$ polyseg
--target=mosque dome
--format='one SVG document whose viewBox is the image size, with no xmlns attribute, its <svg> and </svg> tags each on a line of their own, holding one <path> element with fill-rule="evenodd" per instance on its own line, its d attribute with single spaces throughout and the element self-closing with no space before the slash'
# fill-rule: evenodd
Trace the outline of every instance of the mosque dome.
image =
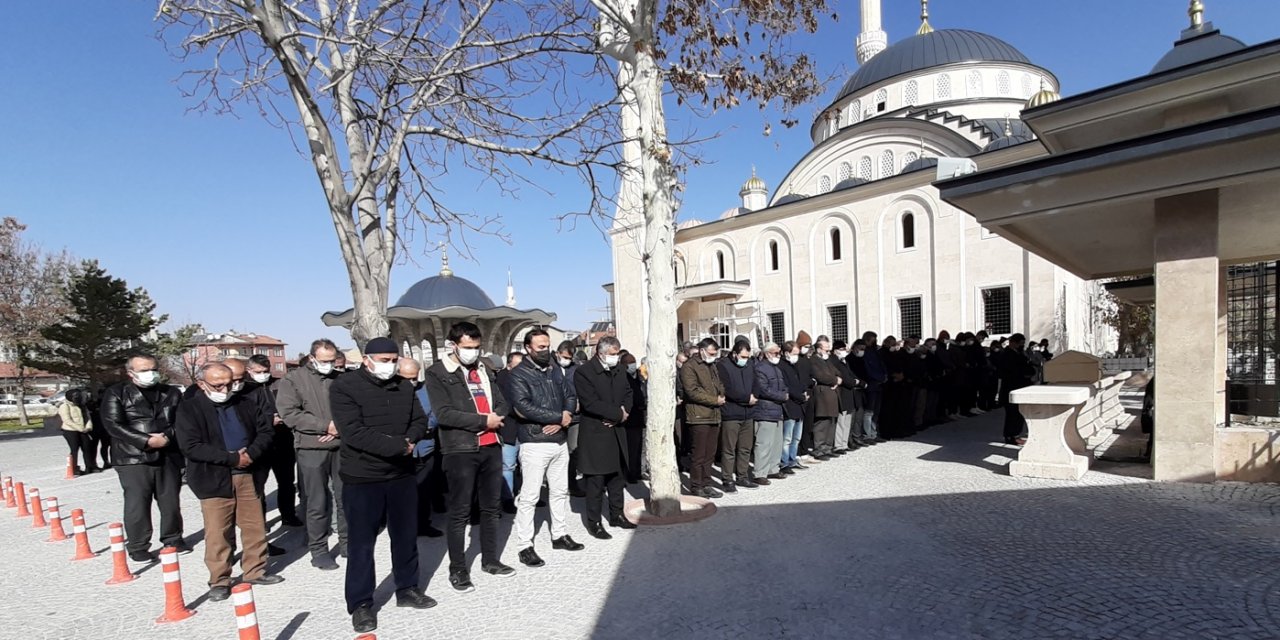
<svg viewBox="0 0 1280 640">
<path fill-rule="evenodd" d="M 767 187 L 764 181 L 757 176 L 753 167 L 752 176 L 741 186 L 740 195 L 746 195 L 747 193 L 758 192 L 767 192 Z"/>
<path fill-rule="evenodd" d="M 904 166 L 900 173 L 904 174 L 932 167 L 936 167 L 938 160 L 936 157 L 920 157 Z"/>
<path fill-rule="evenodd" d="M 1224 35 L 1217 29 L 1213 29 L 1211 23 L 1206 23 L 1200 28 L 1188 29 L 1174 45 L 1172 49 L 1163 56 L 1152 69 L 1151 73 L 1159 73 L 1234 52 L 1245 48 L 1246 44 L 1235 38 Z"/>
<path fill-rule="evenodd" d="M 921 33 L 898 42 L 877 54 L 860 67 L 842 86 L 837 100 L 860 92 L 881 82 L 897 76 L 946 64 L 968 62 L 1000 62 L 1032 64 L 1028 58 L 1014 47 L 1001 39 L 979 32 L 957 29 L 941 29 Z"/>
<path fill-rule="evenodd" d="M 489 296 L 477 285 L 469 280 L 450 274 L 443 274 L 423 279 L 411 286 L 394 305 L 427 310 L 454 307 L 465 307 L 478 310 L 492 309 L 496 306 Z"/>
<path fill-rule="evenodd" d="M 1061 100 L 1061 97 L 1059 93 L 1047 87 L 1042 87 L 1040 90 L 1029 98 L 1024 108 L 1030 109 Z"/>
</svg>

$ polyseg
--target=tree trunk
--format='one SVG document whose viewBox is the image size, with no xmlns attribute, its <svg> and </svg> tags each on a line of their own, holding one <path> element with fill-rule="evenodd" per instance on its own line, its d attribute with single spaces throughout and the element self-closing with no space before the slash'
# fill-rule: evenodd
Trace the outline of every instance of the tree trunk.
<svg viewBox="0 0 1280 640">
<path fill-rule="evenodd" d="M 17 372 L 18 400 L 17 404 L 19 423 L 22 426 L 29 426 L 30 422 L 25 406 L 26 379 L 25 374 L 25 367 L 19 363 L 17 366 Z"/>
<path fill-rule="evenodd" d="M 370 340 L 376 337 L 385 337 L 389 335 L 389 324 L 386 317 L 386 302 L 385 279 L 367 285 L 359 282 L 352 276 L 352 288 L 354 304 L 354 317 L 350 332 L 357 349 L 363 350 L 364 345 Z M 376 289 L 379 285 L 384 289 L 380 292 Z"/>
</svg>

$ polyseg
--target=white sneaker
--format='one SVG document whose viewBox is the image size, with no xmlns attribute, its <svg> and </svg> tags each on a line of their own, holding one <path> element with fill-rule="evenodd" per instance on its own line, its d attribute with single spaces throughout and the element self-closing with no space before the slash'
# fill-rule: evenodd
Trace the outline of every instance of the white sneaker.
<svg viewBox="0 0 1280 640">
<path fill-rule="evenodd" d="M 821 464 L 823 461 L 816 458 L 810 455 L 804 455 L 799 458 L 802 463 L 806 465 L 812 465 Z"/>
</svg>

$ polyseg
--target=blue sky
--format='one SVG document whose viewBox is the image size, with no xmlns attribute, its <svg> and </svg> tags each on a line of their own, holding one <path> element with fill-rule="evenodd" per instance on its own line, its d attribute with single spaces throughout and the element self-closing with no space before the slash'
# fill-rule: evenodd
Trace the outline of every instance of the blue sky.
<svg viewBox="0 0 1280 640">
<path fill-rule="evenodd" d="M 4 133 L 0 154 L 1 215 L 15 216 L 29 226 L 28 237 L 42 245 L 98 260 L 112 273 L 146 289 L 175 323 L 202 322 L 209 330 L 252 330 L 285 338 L 294 353 L 322 334 L 349 345 L 345 331 L 323 328 L 318 315 L 351 306 L 347 278 L 314 173 L 286 134 L 246 112 L 239 117 L 192 113 L 174 81 L 183 69 L 155 38 L 154 3 L 141 0 L 100 2 L 49 1 L 13 3 L 0 23 L 0 69 L 5 98 L 0 104 Z M 939 1 L 929 4 L 933 27 L 981 30 L 1008 41 L 1059 78 L 1066 96 L 1145 74 L 1187 23 L 1184 0 L 1029 2 L 1024 0 Z M 537 177 L 548 193 L 524 190 L 518 198 L 502 198 L 454 186 L 446 196 L 456 206 L 501 213 L 512 243 L 472 236 L 473 261 L 453 260 L 453 268 L 502 302 L 508 267 L 514 272 L 519 306 L 544 308 L 559 314 L 558 327 L 579 328 L 598 317 L 606 299 L 600 285 L 611 280 L 608 240 L 590 223 L 563 229 L 554 218 L 584 197 L 575 176 L 550 173 Z M 803 125 L 762 136 L 763 123 L 778 116 L 750 106 L 696 120 L 669 103 L 674 138 L 686 130 L 719 135 L 699 149 L 707 163 L 688 172 L 682 218 L 712 218 L 738 201 L 737 190 L 754 164 L 771 188 L 809 148 L 807 125 L 833 96 L 844 76 L 856 69 L 853 44 L 859 27 L 857 0 L 835 0 L 839 21 L 797 41 L 835 78 L 823 99 L 797 110 Z M 1280 36 L 1280 4 L 1272 0 L 1208 0 L 1206 17 L 1226 33 L 1251 45 Z M 392 274 L 392 301 L 412 283 L 439 271 L 439 258 L 425 255 L 423 241 Z M 913 34 L 919 23 L 917 1 L 885 0 L 884 25 L 892 43 Z"/>
</svg>

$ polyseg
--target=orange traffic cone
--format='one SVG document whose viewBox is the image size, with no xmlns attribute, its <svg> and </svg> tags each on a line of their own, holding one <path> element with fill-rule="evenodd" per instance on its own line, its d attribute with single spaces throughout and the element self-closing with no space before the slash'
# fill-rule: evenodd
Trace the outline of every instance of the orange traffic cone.
<svg viewBox="0 0 1280 640">
<path fill-rule="evenodd" d="M 245 583 L 241 583 L 232 588 L 232 596 L 239 633 L 238 640 L 261 640 L 259 628 L 256 616 L 256 607 L 253 596 L 252 585 Z"/>
<path fill-rule="evenodd" d="M 11 478 L 5 476 L 0 478 L 0 501 L 7 501 L 11 490 Z M 12 507 L 13 505 L 7 503 L 6 507 Z"/>
<path fill-rule="evenodd" d="M 33 517 L 33 528 L 43 528 L 47 526 L 38 489 L 33 487 L 30 491 L 30 498 L 31 510 Z"/>
<path fill-rule="evenodd" d="M 25 496 L 24 483 L 18 481 L 15 486 L 17 512 L 17 517 L 27 517 L 31 516 Z"/>
<path fill-rule="evenodd" d="M 68 538 L 62 525 L 60 514 L 60 507 L 56 497 L 50 497 L 45 500 L 50 528 L 50 537 L 46 542 L 59 542 L 67 540 Z"/>
<path fill-rule="evenodd" d="M 137 579 L 129 570 L 126 557 L 123 525 L 117 522 L 109 525 L 110 546 L 113 558 L 113 576 L 105 583 L 109 585 L 123 584 Z"/>
<path fill-rule="evenodd" d="M 65 475 L 65 479 L 73 479 L 76 477 L 75 470 L 75 461 L 74 457 L 69 455 L 67 458 L 67 462 Z"/>
<path fill-rule="evenodd" d="M 14 483 L 12 477 L 7 476 L 3 478 L 3 483 L 7 492 L 5 508 L 15 508 L 17 505 L 17 501 L 14 489 Z"/>
<path fill-rule="evenodd" d="M 377 640 L 376 634 L 363 634 L 359 636 L 354 640 Z"/>
<path fill-rule="evenodd" d="M 186 608 L 182 587 L 177 550 L 172 547 L 165 547 L 160 554 L 165 590 L 165 612 L 156 619 L 156 623 L 166 623 L 182 621 L 193 616 L 196 612 Z"/>
<path fill-rule="evenodd" d="M 83 510 L 79 509 L 75 509 L 71 511 L 71 516 L 73 527 L 73 534 L 76 546 L 76 553 L 72 560 L 76 561 L 90 559 L 96 557 L 90 547 L 85 524 Z"/>
</svg>

